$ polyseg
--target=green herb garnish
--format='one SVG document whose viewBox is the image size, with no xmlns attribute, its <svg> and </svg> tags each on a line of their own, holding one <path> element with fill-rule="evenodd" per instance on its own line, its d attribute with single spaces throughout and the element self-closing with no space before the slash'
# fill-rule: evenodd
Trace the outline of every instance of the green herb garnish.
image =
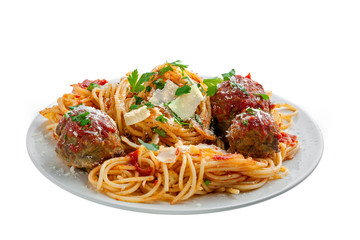
<svg viewBox="0 0 360 240">
<path fill-rule="evenodd" d="M 131 92 L 136 93 L 138 93 L 144 90 L 145 90 L 145 88 L 142 84 L 145 82 L 149 81 L 151 77 L 156 73 L 152 72 L 148 72 L 141 75 L 140 79 L 138 79 L 139 77 L 138 70 L 136 69 L 128 76 L 128 80 L 131 87 Z"/>
<path fill-rule="evenodd" d="M 195 121 L 201 125 L 203 127 L 204 127 L 204 123 L 203 125 L 201 118 L 196 114 L 194 116 Z"/>
<path fill-rule="evenodd" d="M 251 108 L 247 108 L 246 111 L 247 112 L 251 115 L 255 115 L 257 113 Z"/>
<path fill-rule="evenodd" d="M 206 86 L 207 84 L 208 89 L 207 90 L 207 95 L 210 96 L 214 96 L 217 91 L 217 85 L 222 82 L 223 82 L 223 79 L 222 79 L 218 77 L 213 77 L 215 78 L 205 79 L 203 81 Z"/>
<path fill-rule="evenodd" d="M 235 83 L 230 81 L 230 84 L 231 88 L 237 87 L 238 88 L 244 92 L 245 94 L 249 96 L 249 94 L 244 86 L 240 85 L 241 84 Z"/>
<path fill-rule="evenodd" d="M 246 126 L 248 126 L 248 120 L 247 119 L 240 122 L 242 123 L 242 124 Z"/>
<path fill-rule="evenodd" d="M 226 73 L 222 74 L 224 81 L 226 81 L 230 79 L 231 77 L 235 75 L 235 70 L 233 69 L 228 73 Z"/>
<path fill-rule="evenodd" d="M 264 99 L 264 100 L 268 100 L 271 98 L 266 94 L 253 94 L 260 97 Z"/>
<path fill-rule="evenodd" d="M 184 94 L 190 93 L 191 89 L 192 88 L 188 85 L 184 85 L 184 86 L 178 88 L 175 93 L 176 96 L 180 96 Z"/>
<path fill-rule="evenodd" d="M 147 86 L 145 90 L 146 92 L 150 92 L 152 88 L 149 86 Z"/>
<path fill-rule="evenodd" d="M 88 85 L 87 90 L 91 91 L 95 88 L 97 87 L 98 89 L 100 86 L 100 85 L 96 83 L 91 82 L 89 86 Z"/>
<path fill-rule="evenodd" d="M 166 137 L 166 133 L 164 129 L 159 129 L 158 127 L 155 127 L 151 129 L 160 136 L 165 138 Z"/>
<path fill-rule="evenodd" d="M 165 116 L 164 114 L 161 115 L 154 119 L 162 123 L 164 123 L 168 121 L 168 120 Z"/>
<path fill-rule="evenodd" d="M 168 64 L 170 64 L 174 66 L 176 66 L 180 68 L 182 69 L 180 70 L 183 70 L 189 66 L 184 64 L 179 60 L 177 60 L 175 61 Z"/>
<path fill-rule="evenodd" d="M 208 186 L 211 182 L 212 181 L 208 179 L 204 179 L 204 184 Z"/>
<path fill-rule="evenodd" d="M 142 106 L 140 105 L 134 104 L 129 107 L 130 110 L 134 110 L 139 108 Z"/>
<path fill-rule="evenodd" d="M 148 102 L 143 105 L 147 106 L 147 110 L 149 108 L 152 108 L 156 105 L 154 105 L 150 102 Z"/>
<path fill-rule="evenodd" d="M 172 67 L 173 66 L 169 65 L 164 67 L 159 70 L 159 73 L 162 77 L 166 72 L 170 71 L 173 71 Z"/>
<path fill-rule="evenodd" d="M 90 114 L 90 113 L 86 111 L 83 113 L 78 115 L 70 116 L 71 120 L 75 122 L 75 121 L 79 122 L 81 126 L 84 126 L 91 123 L 91 120 L 89 118 L 85 117 Z"/>
<path fill-rule="evenodd" d="M 135 104 L 137 105 L 142 104 L 140 103 L 144 100 L 142 98 L 135 95 L 134 96 L 135 100 Z"/>
<path fill-rule="evenodd" d="M 166 83 L 162 78 L 161 78 L 157 79 L 157 80 L 153 82 L 157 89 L 163 89 Z"/>
<path fill-rule="evenodd" d="M 82 103 L 74 106 L 71 106 L 67 107 L 71 110 L 73 110 L 78 107 L 84 104 Z"/>
<path fill-rule="evenodd" d="M 154 143 L 150 144 L 144 142 L 140 139 L 137 140 L 149 150 L 153 151 L 157 151 L 159 150 L 159 146 L 158 145 Z"/>
</svg>

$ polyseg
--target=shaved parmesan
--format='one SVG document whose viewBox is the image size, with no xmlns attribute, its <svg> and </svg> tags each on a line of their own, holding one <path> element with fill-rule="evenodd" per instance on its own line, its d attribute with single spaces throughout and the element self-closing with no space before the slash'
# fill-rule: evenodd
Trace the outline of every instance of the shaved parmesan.
<svg viewBox="0 0 360 240">
<path fill-rule="evenodd" d="M 200 103 L 204 98 L 201 92 L 196 85 L 192 85 L 190 93 L 182 95 L 177 98 L 168 105 L 171 110 L 178 115 L 181 119 L 185 121 L 190 119 L 194 115 L 197 108 Z"/>
<path fill-rule="evenodd" d="M 160 162 L 169 163 L 175 162 L 176 158 L 176 151 L 177 149 L 173 147 L 167 147 L 160 150 L 159 151 L 159 155 L 158 153 L 157 158 Z"/>
<path fill-rule="evenodd" d="M 156 106 L 160 106 L 162 104 L 167 103 L 175 99 L 175 93 L 178 87 L 177 85 L 170 80 L 167 80 L 165 85 L 163 89 L 157 89 L 154 94 L 149 100 L 149 102 L 150 102 Z"/>
<path fill-rule="evenodd" d="M 139 108 L 125 114 L 124 115 L 125 123 L 128 125 L 132 125 L 136 123 L 140 122 L 144 120 L 150 116 L 150 111 L 145 107 L 147 106 L 143 106 Z"/>
</svg>

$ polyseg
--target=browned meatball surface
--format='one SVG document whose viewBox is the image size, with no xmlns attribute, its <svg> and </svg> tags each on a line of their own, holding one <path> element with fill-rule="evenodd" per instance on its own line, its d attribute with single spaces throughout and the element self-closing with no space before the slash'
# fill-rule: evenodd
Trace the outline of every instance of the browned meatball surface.
<svg viewBox="0 0 360 240">
<path fill-rule="evenodd" d="M 59 137 L 56 149 L 55 150 L 59 158 L 60 158 L 69 166 L 73 166 L 77 168 L 81 168 L 90 169 L 100 164 L 107 159 L 123 155 L 124 153 L 115 123 L 108 115 L 94 108 L 81 105 L 66 113 L 59 123 L 56 129 L 56 133 Z"/>
<path fill-rule="evenodd" d="M 218 89 L 214 96 L 211 97 L 212 114 L 213 114 L 215 121 L 215 127 L 217 135 L 221 137 L 225 136 L 228 129 L 229 129 L 231 122 L 235 117 L 238 114 L 248 107 L 256 109 L 261 109 L 266 112 L 270 112 L 270 107 L 271 105 L 270 100 L 262 98 L 265 94 L 262 85 L 253 80 L 249 78 L 238 75 L 234 75 L 230 80 L 218 84 Z"/>
<path fill-rule="evenodd" d="M 279 151 L 279 140 L 282 136 L 278 125 L 273 119 L 271 115 L 261 110 L 249 108 L 237 115 L 235 119 L 233 120 L 228 133 L 227 138 L 229 142 L 231 151 L 243 154 L 244 155 L 254 157 L 265 157 L 271 154 Z"/>
</svg>

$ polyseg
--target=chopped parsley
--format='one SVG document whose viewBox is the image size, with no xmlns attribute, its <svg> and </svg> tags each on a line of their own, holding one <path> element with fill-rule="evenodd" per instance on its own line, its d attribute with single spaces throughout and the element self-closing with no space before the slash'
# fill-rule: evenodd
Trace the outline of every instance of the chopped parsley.
<svg viewBox="0 0 360 240">
<path fill-rule="evenodd" d="M 260 97 L 264 99 L 264 100 L 268 100 L 271 98 L 266 94 L 253 94 Z"/>
<path fill-rule="evenodd" d="M 138 93 L 144 90 L 145 90 L 145 88 L 142 84 L 145 82 L 149 81 L 151 77 L 156 73 L 152 72 L 148 72 L 141 75 L 140 80 L 139 77 L 138 70 L 136 69 L 128 76 L 128 80 L 131 87 L 131 92 L 136 93 Z"/>
<path fill-rule="evenodd" d="M 95 88 L 99 88 L 101 86 L 99 84 L 91 82 L 89 86 L 88 85 L 87 90 L 91 91 Z"/>
<path fill-rule="evenodd" d="M 168 120 L 165 116 L 164 114 L 161 115 L 154 119 L 162 123 L 164 123 L 168 121 Z"/>
<path fill-rule="evenodd" d="M 154 143 L 150 144 L 144 142 L 140 139 L 137 140 L 149 150 L 153 151 L 157 151 L 159 150 L 159 146 L 158 145 Z"/>
<path fill-rule="evenodd" d="M 245 111 L 251 115 L 255 115 L 257 113 L 251 108 L 247 108 Z"/>
<path fill-rule="evenodd" d="M 135 104 L 137 105 L 142 104 L 140 103 L 144 100 L 142 98 L 135 95 L 134 96 L 135 100 Z"/>
<path fill-rule="evenodd" d="M 242 123 L 242 124 L 246 126 L 248 126 L 248 120 L 247 119 L 240 122 Z"/>
<path fill-rule="evenodd" d="M 150 102 L 148 102 L 143 105 L 147 106 L 147 110 L 149 108 L 152 108 L 156 105 L 154 105 Z"/>
<path fill-rule="evenodd" d="M 201 118 L 196 114 L 194 116 L 195 121 L 201 125 L 203 127 L 204 127 L 204 123 L 203 125 Z"/>
<path fill-rule="evenodd" d="M 82 103 L 74 106 L 71 106 L 67 107 L 71 110 L 73 110 L 78 107 L 84 104 Z"/>
<path fill-rule="evenodd" d="M 204 179 L 204 184 L 208 186 L 211 182 L 212 181 L 208 179 Z"/>
<path fill-rule="evenodd" d="M 238 88 L 244 92 L 245 94 L 249 96 L 249 94 L 244 86 L 240 85 L 241 84 L 235 83 L 230 81 L 230 84 L 231 88 L 237 87 Z"/>
<path fill-rule="evenodd" d="M 166 72 L 170 71 L 173 71 L 172 67 L 173 66 L 169 65 L 164 67 L 159 70 L 159 73 L 162 77 Z"/>
<path fill-rule="evenodd" d="M 130 110 L 134 110 L 139 108 L 142 106 L 140 105 L 134 104 L 129 107 Z"/>
<path fill-rule="evenodd" d="M 226 81 L 230 79 L 231 77 L 235 75 L 235 71 L 233 68 L 230 72 L 222 74 L 224 81 Z"/>
<path fill-rule="evenodd" d="M 157 79 L 157 80 L 153 82 L 157 89 L 163 89 L 166 83 L 162 78 L 161 78 Z"/>
<path fill-rule="evenodd" d="M 145 90 L 146 92 L 150 92 L 152 88 L 149 86 L 147 86 Z"/>
<path fill-rule="evenodd" d="M 168 64 L 170 64 L 174 66 L 176 66 L 180 68 L 182 70 L 183 70 L 189 66 L 184 64 L 179 60 L 177 60 L 175 61 Z"/>
<path fill-rule="evenodd" d="M 70 116 L 71 119 L 74 123 L 76 121 L 80 123 L 81 126 L 85 126 L 91 123 L 91 120 L 86 116 L 90 114 L 89 112 L 85 111 L 84 113 L 77 115 Z"/>
<path fill-rule="evenodd" d="M 191 89 L 192 88 L 188 85 L 184 85 L 184 86 L 177 88 L 176 92 L 175 93 L 176 96 L 180 96 L 184 94 L 190 93 Z"/>
<path fill-rule="evenodd" d="M 210 96 L 214 96 L 217 91 L 217 84 L 222 83 L 220 82 L 224 82 L 222 81 L 224 80 L 218 77 L 213 77 L 215 78 L 205 79 L 203 81 L 205 85 L 207 85 L 208 89 L 207 87 L 207 95 Z"/>
<path fill-rule="evenodd" d="M 153 133 L 156 133 L 160 136 L 165 138 L 166 137 L 166 133 L 164 129 L 159 129 L 158 127 L 155 127 L 151 129 L 155 132 Z"/>
</svg>

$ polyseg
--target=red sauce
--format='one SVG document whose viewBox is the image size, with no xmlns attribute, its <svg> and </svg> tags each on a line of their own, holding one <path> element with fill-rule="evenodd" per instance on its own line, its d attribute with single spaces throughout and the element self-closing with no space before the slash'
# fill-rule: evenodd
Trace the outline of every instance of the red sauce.
<svg viewBox="0 0 360 240">
<path fill-rule="evenodd" d="M 279 137 L 279 142 L 285 143 L 286 145 L 293 146 L 296 144 L 297 140 L 297 136 L 295 135 L 290 134 L 286 132 L 281 132 L 280 136 Z"/>
<path fill-rule="evenodd" d="M 224 155 L 216 155 L 212 158 L 215 160 L 224 160 L 233 158 L 233 154 L 226 154 Z"/>
<path fill-rule="evenodd" d="M 130 159 L 131 159 L 130 163 L 135 167 L 141 176 L 146 176 L 150 175 L 150 173 L 154 170 L 150 167 L 146 168 L 141 168 L 139 165 L 138 160 L 138 156 L 139 150 L 137 150 L 129 154 Z"/>
<path fill-rule="evenodd" d="M 88 79 L 84 80 L 82 83 L 78 83 L 78 84 L 80 87 L 85 89 L 90 86 L 91 83 L 93 83 L 97 84 L 101 86 L 102 85 L 106 85 L 104 84 L 108 83 L 108 81 L 104 79 L 102 80 L 99 79 L 95 80 L 89 80 Z"/>
<path fill-rule="evenodd" d="M 212 109 L 214 116 L 216 116 L 217 120 L 221 122 L 222 121 L 232 119 L 239 113 L 248 107 L 256 109 L 261 109 L 266 112 L 270 112 L 270 106 L 271 102 L 269 100 L 265 100 L 260 96 L 254 94 L 265 94 L 264 90 L 261 84 L 260 84 L 255 81 L 251 80 L 251 76 L 249 75 L 245 78 L 239 75 L 235 75 L 231 80 L 222 82 L 218 86 L 218 90 L 216 94 L 211 97 Z M 231 86 L 233 82 L 234 83 L 239 85 L 246 89 L 246 92 L 240 88 L 235 86 Z"/>
</svg>

